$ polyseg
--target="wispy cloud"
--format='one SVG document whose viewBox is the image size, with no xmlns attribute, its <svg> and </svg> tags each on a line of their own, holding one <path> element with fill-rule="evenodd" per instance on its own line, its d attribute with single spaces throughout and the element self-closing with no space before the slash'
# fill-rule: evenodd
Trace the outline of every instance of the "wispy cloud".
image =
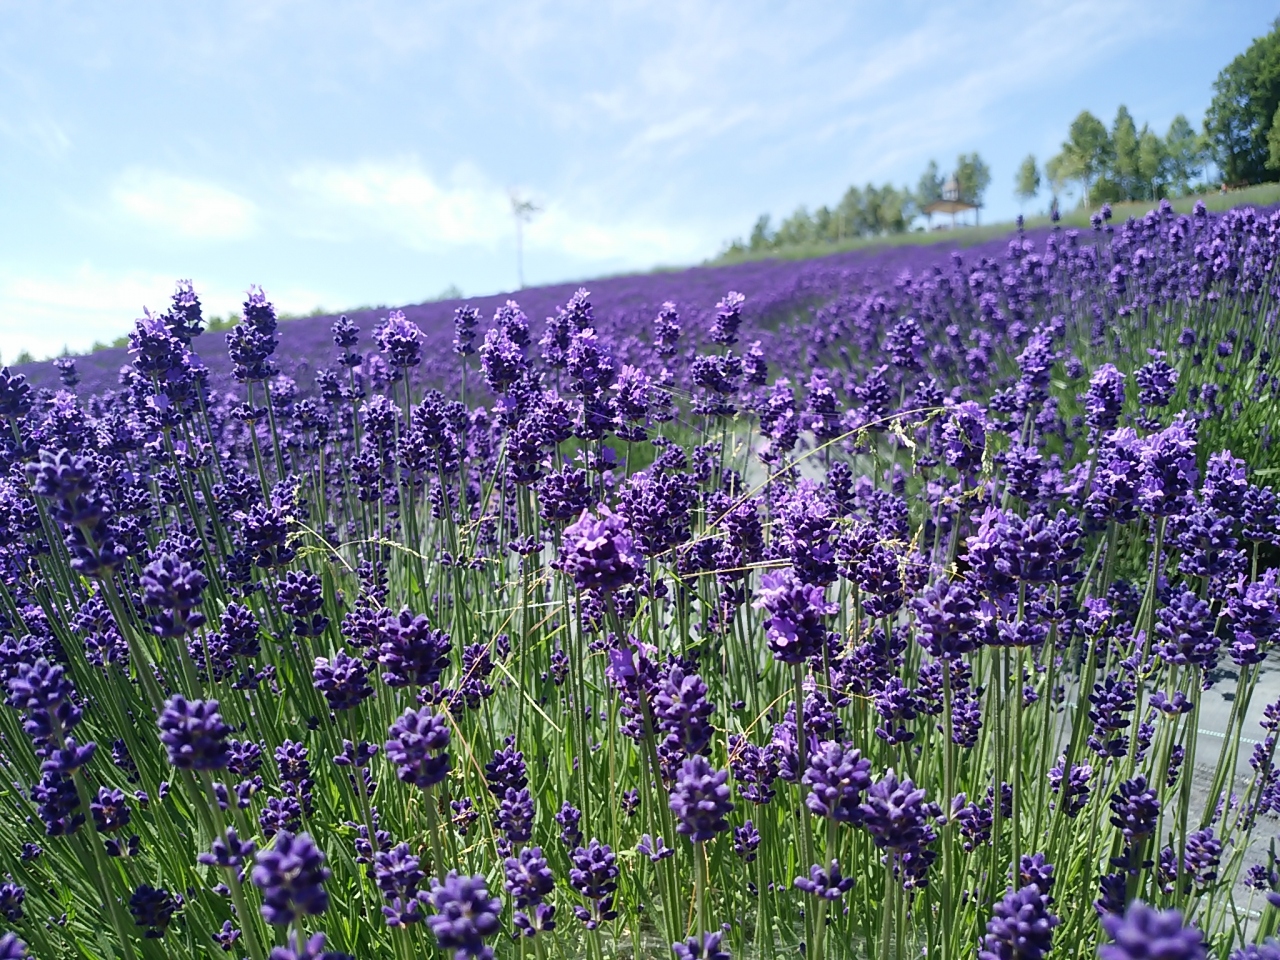
<svg viewBox="0 0 1280 960">
<path fill-rule="evenodd" d="M 15 120 L 0 116 L 0 135 L 19 147 L 46 158 L 57 159 L 65 156 L 71 145 L 71 137 L 64 127 L 52 116 L 31 116 Z"/>
<path fill-rule="evenodd" d="M 10 362 L 19 350 L 28 350 L 38 357 L 55 354 L 65 346 L 83 349 L 96 340 L 109 341 L 127 331 L 131 318 L 141 316 L 143 307 L 162 308 L 173 288 L 174 278 L 139 272 L 112 275 L 85 264 L 75 269 L 55 274 L 11 274 L 0 277 L 0 356 Z"/>
<path fill-rule="evenodd" d="M 227 188 L 211 182 L 179 176 L 157 170 L 133 168 L 120 175 L 111 189 L 110 199 L 117 212 L 143 226 L 166 235 L 187 239 L 220 241 L 244 239 L 252 235 L 258 227 L 258 208 L 252 201 Z"/>
<path fill-rule="evenodd" d="M 302 168 L 289 179 L 302 201 L 301 230 L 312 237 L 350 240 L 349 224 L 353 218 L 365 231 L 393 239 L 415 251 L 434 252 L 470 247 L 491 249 L 509 243 L 514 229 L 508 192 L 469 166 L 459 166 L 446 178 L 436 178 L 414 157 L 389 161 L 367 160 L 348 165 L 318 164 Z M 527 242 L 531 251 L 541 248 L 591 262 L 624 262 L 630 264 L 686 259 L 700 254 L 707 240 L 688 228 L 621 215 L 592 215 L 569 195 L 547 201 L 527 229 Z"/>
<path fill-rule="evenodd" d="M 302 200 L 318 233 L 323 237 L 327 224 L 339 224 L 347 217 L 355 218 L 364 228 L 392 237 L 416 250 L 433 251 L 463 245 L 493 246 L 511 221 L 507 198 L 474 171 L 461 166 L 446 180 L 438 180 L 413 158 L 384 161 L 369 160 L 346 165 L 327 163 L 307 165 L 289 178 Z"/>
</svg>

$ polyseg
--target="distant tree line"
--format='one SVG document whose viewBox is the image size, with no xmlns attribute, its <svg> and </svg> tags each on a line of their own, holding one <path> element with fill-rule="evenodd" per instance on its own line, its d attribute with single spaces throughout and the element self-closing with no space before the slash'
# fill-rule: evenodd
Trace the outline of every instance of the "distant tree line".
<svg viewBox="0 0 1280 960">
<path fill-rule="evenodd" d="M 1280 17 L 1267 35 L 1257 39 L 1220 72 L 1213 86 L 1214 95 L 1199 132 L 1183 114 L 1176 116 L 1162 137 L 1144 123 L 1140 129 L 1125 105 L 1120 107 L 1110 128 L 1088 111 L 1081 112 L 1072 123 L 1062 149 L 1045 164 L 1044 175 L 1056 193 L 1069 184 L 1079 186 L 1083 205 L 1126 200 L 1152 200 L 1208 190 L 1211 170 L 1219 174 L 1218 182 L 1230 187 L 1280 180 Z M 1033 156 L 1027 157 L 1015 175 L 1015 195 L 1025 202 L 1039 193 L 1041 174 Z"/>
<path fill-rule="evenodd" d="M 1257 39 L 1220 72 L 1214 84 L 1214 96 L 1199 130 L 1180 113 L 1162 134 L 1144 122 L 1140 127 L 1126 106 L 1120 106 L 1110 127 L 1089 111 L 1083 111 L 1072 121 L 1060 151 L 1041 166 L 1034 155 L 1027 156 L 1015 172 L 1014 195 L 1025 204 L 1037 198 L 1047 182 L 1056 205 L 1058 195 L 1069 187 L 1079 187 L 1081 205 L 1094 206 L 1105 202 L 1150 201 L 1205 191 L 1220 183 L 1230 187 L 1280 180 L 1280 21 L 1278 17 L 1268 34 Z M 945 179 L 932 159 L 914 190 L 890 184 L 851 186 L 837 204 L 812 211 L 803 205 L 775 226 L 769 214 L 760 215 L 748 237 L 731 242 L 724 253 L 758 252 L 902 233 L 914 228 L 925 207 L 942 198 Z M 956 181 L 958 198 L 980 208 L 992 175 L 977 153 L 960 154 L 951 175 Z"/>
<path fill-rule="evenodd" d="M 928 204 L 942 198 L 945 181 L 935 160 L 930 160 L 915 190 L 890 184 L 879 186 L 869 183 L 865 187 L 849 186 L 839 202 L 831 206 L 823 205 L 812 212 L 803 204 L 775 227 L 769 214 L 761 214 L 746 240 L 738 239 L 729 244 L 726 253 L 754 252 L 791 247 L 840 242 L 846 240 L 903 233 L 911 229 L 914 222 Z M 951 176 L 955 179 L 959 198 L 979 208 L 991 178 L 989 167 L 976 152 L 960 155 Z"/>
<path fill-rule="evenodd" d="M 1078 185 L 1084 206 L 1106 202 L 1150 200 L 1185 195 L 1203 188 L 1202 178 L 1213 158 L 1208 139 L 1195 131 L 1184 115 L 1176 116 L 1163 137 L 1144 123 L 1140 129 L 1126 106 L 1120 106 L 1110 129 L 1089 111 L 1082 111 L 1072 122 L 1060 151 L 1046 162 L 1043 173 L 1056 195 L 1070 185 Z M 1027 156 L 1015 174 L 1015 196 L 1024 203 L 1039 194 L 1042 178 L 1034 156 Z"/>
</svg>

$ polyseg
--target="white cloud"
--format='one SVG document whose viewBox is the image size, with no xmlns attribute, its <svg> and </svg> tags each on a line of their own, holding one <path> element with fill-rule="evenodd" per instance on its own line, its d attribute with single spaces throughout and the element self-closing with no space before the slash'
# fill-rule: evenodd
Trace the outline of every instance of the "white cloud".
<svg viewBox="0 0 1280 960">
<path fill-rule="evenodd" d="M 38 116 L 16 121 L 0 115 L 0 135 L 22 148 L 49 159 L 62 159 L 71 147 L 71 138 L 63 126 L 50 116 Z"/>
<path fill-rule="evenodd" d="M 111 191 L 111 201 L 119 212 L 145 226 L 172 236 L 198 240 L 233 240 L 246 238 L 255 232 L 258 219 L 257 208 L 253 202 L 226 188 L 210 182 L 182 177 L 159 171 L 135 168 L 126 171 L 118 178 Z"/>
<path fill-rule="evenodd" d="M 307 166 L 293 175 L 290 181 L 322 224 L 318 229 L 321 234 L 343 227 L 335 219 L 348 215 L 376 232 L 392 235 L 413 249 L 432 251 L 463 245 L 493 245 L 512 221 L 507 197 L 469 169 L 459 168 L 447 184 L 439 183 L 414 160 L 388 161 L 363 161 L 351 165 L 319 164 Z"/>
<path fill-rule="evenodd" d="M 290 180 L 304 203 L 303 232 L 312 237 L 350 239 L 352 221 L 367 231 L 392 237 L 411 249 L 432 252 L 469 247 L 494 248 L 511 242 L 514 226 L 508 193 L 471 167 L 459 166 L 447 180 L 437 180 L 415 158 L 390 161 L 364 161 L 349 165 L 315 164 L 298 171 Z M 525 230 L 528 251 L 549 250 L 592 262 L 616 261 L 634 265 L 687 259 L 704 253 L 708 239 L 686 228 L 587 213 L 571 198 L 550 200 L 533 195 L 543 208 Z"/>
<path fill-rule="evenodd" d="M 108 342 L 127 333 L 146 307 L 158 313 L 167 307 L 175 286 L 173 276 L 143 271 L 111 272 L 85 263 L 73 269 L 57 273 L 6 271 L 0 275 L 0 359 L 10 363 L 21 350 L 28 350 L 38 358 L 56 355 L 66 346 L 74 352 L 87 351 L 95 341 Z M 238 312 L 245 292 L 231 286 L 204 283 L 197 277 L 195 283 L 206 317 Z M 280 312 L 302 313 L 333 300 L 306 288 L 271 287 L 267 293 Z"/>
</svg>

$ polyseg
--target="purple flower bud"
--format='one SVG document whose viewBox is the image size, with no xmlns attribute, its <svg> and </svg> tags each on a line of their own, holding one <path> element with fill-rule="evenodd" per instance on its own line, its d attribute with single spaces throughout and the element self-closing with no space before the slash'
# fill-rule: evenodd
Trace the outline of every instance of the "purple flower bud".
<svg viewBox="0 0 1280 960">
<path fill-rule="evenodd" d="M 437 681 L 448 666 L 452 642 L 449 634 L 433 628 L 425 615 L 413 615 L 405 606 L 395 617 L 384 620 L 380 627 L 383 640 L 378 649 L 378 662 L 383 667 L 382 677 L 389 687 L 414 686 L 429 686 Z"/>
<path fill-rule="evenodd" d="M 794 887 L 820 899 L 832 901 L 841 899 L 846 892 L 854 887 L 856 882 L 855 877 L 844 877 L 837 861 L 832 860 L 826 870 L 818 865 L 811 865 L 808 877 L 797 877 L 794 881 Z"/>
<path fill-rule="evenodd" d="M 617 889 L 617 878 L 619 874 L 615 855 L 610 847 L 593 838 L 586 847 L 580 847 L 573 851 L 570 857 L 571 867 L 569 878 L 570 885 L 589 902 L 590 908 L 574 907 L 574 913 L 589 930 L 596 929 L 600 923 L 615 919 L 617 914 L 613 907 L 613 896 Z"/>
<path fill-rule="evenodd" d="M 348 655 L 345 651 L 339 650 L 331 660 L 323 657 L 316 657 L 313 671 L 314 685 L 325 697 L 331 708 L 336 711 L 353 709 L 374 694 L 368 680 L 368 669 L 363 662 Z"/>
<path fill-rule="evenodd" d="M 269 923 L 283 926 L 293 923 L 299 916 L 321 914 L 328 908 L 329 898 L 322 886 L 332 873 L 324 866 L 324 856 L 307 833 L 295 835 L 286 830 L 277 834 L 272 848 L 258 852 L 255 865 L 251 873 L 251 880 L 263 893 L 262 917 Z"/>
<path fill-rule="evenodd" d="M 267 960 L 355 960 L 350 954 L 334 951 L 328 951 L 324 949 L 327 939 L 325 933 L 317 933 L 308 938 L 305 943 L 300 943 L 297 932 L 291 932 L 288 938 L 288 947 L 274 947 Z M 231 949 L 230 944 L 235 941 L 231 939 L 225 949 Z"/>
<path fill-rule="evenodd" d="M 421 363 L 422 332 L 417 326 L 406 318 L 402 311 L 394 310 L 377 330 L 375 336 L 390 365 L 398 370 L 417 366 Z"/>
<path fill-rule="evenodd" d="M 209 853 L 202 853 L 197 856 L 197 861 L 208 866 L 239 869 L 244 863 L 252 858 L 256 850 L 256 845 L 252 840 L 241 841 L 234 827 L 229 827 L 223 837 L 213 839 Z"/>
<path fill-rule="evenodd" d="M 1107 363 L 1101 366 L 1093 373 L 1083 399 L 1086 412 L 1086 421 L 1091 427 L 1100 432 L 1110 431 L 1116 427 L 1125 400 L 1124 375 L 1112 364 Z"/>
<path fill-rule="evenodd" d="M 722 948 L 722 934 L 718 932 L 704 934 L 700 940 L 696 937 L 692 937 L 682 942 L 673 943 L 672 948 L 675 960 L 731 960 L 731 954 L 727 948 Z"/>
<path fill-rule="evenodd" d="M 826 601 L 824 587 L 801 583 L 793 571 L 789 570 L 767 572 L 762 578 L 760 596 L 752 606 L 765 609 L 769 615 L 765 623 L 769 646 L 776 660 L 790 664 L 801 663 L 822 651 L 826 641 L 827 630 L 822 618 L 836 612 L 838 605 Z"/>
<path fill-rule="evenodd" d="M 506 892 L 512 895 L 518 908 L 526 908 L 542 902 L 554 889 L 554 878 L 540 847 L 524 847 L 517 857 L 507 858 L 504 862 L 506 880 L 504 886 Z"/>
<path fill-rule="evenodd" d="M 1133 901 L 1122 916 L 1111 914 L 1104 915 L 1101 920 L 1104 930 L 1113 942 L 1098 947 L 1100 960 L 1206 960 L 1207 955 L 1201 932 L 1194 927 L 1184 926 L 1182 914 L 1176 910 L 1158 911 L 1139 901 Z"/>
<path fill-rule="evenodd" d="M 574 580 L 579 589 L 607 595 L 633 582 L 641 570 L 643 561 L 635 549 L 623 518 L 601 505 L 598 519 L 587 510 L 583 511 L 578 521 L 565 529 L 562 551 L 559 560 L 560 569 Z"/>
<path fill-rule="evenodd" d="M 160 740 L 167 747 L 169 762 L 179 769 L 202 770 L 214 770 L 226 767 L 230 758 L 226 739 L 230 731 L 218 711 L 218 701 L 187 700 L 179 694 L 166 701 L 157 722 L 160 730 Z"/>
<path fill-rule="evenodd" d="M 1053 929 L 1062 921 L 1048 910 L 1048 897 L 1038 886 L 1029 884 L 1016 891 L 1011 891 L 995 905 L 978 952 L 978 960 L 1041 960 L 1051 949 Z"/>
<path fill-rule="evenodd" d="M 714 770 L 706 758 L 699 755 L 685 760 L 680 767 L 670 793 L 669 806 L 679 820 L 675 829 L 695 843 L 711 840 L 718 833 L 728 829 L 729 825 L 725 818 L 733 808 L 727 783 L 728 772 Z"/>
<path fill-rule="evenodd" d="M 925 790 L 916 788 L 911 780 L 899 781 L 894 770 L 890 769 L 869 788 L 866 801 L 861 806 L 863 825 L 871 835 L 876 846 L 891 853 L 890 865 L 906 887 L 924 886 L 927 882 L 927 871 L 937 854 L 927 847 L 938 837 L 932 825 L 936 810 L 925 802 Z"/>
<path fill-rule="evenodd" d="M 163 937 L 171 918 L 181 905 L 181 900 L 163 888 L 156 888 L 146 884 L 142 884 L 136 888 L 129 901 L 128 908 L 137 926 L 145 929 L 144 938 L 157 939 Z"/>
<path fill-rule="evenodd" d="M 148 619 L 154 631 L 160 637 L 181 637 L 205 623 L 205 617 L 193 609 L 201 603 L 202 593 L 208 582 L 204 574 L 189 563 L 173 554 L 163 554 L 145 567 L 139 579 L 144 604 L 160 609 Z"/>
<path fill-rule="evenodd" d="M 716 313 L 710 333 L 712 342 L 726 346 L 730 346 L 737 342 L 737 335 L 741 320 L 741 312 L 746 298 L 740 293 L 731 290 L 725 297 L 716 304 Z"/>
<path fill-rule="evenodd" d="M 436 913 L 427 917 L 427 922 L 441 950 L 453 950 L 454 960 L 493 960 L 493 948 L 484 943 L 485 939 L 497 933 L 500 927 L 499 918 L 502 908 L 501 899 L 490 897 L 484 876 L 461 876 L 452 870 L 443 882 L 435 882 L 430 895 L 430 902 Z"/>
<path fill-rule="evenodd" d="M 425 790 L 444 780 L 450 768 L 450 758 L 447 751 L 450 743 L 451 733 L 447 718 L 434 713 L 428 706 L 416 711 L 409 709 L 390 726 L 384 747 L 387 757 L 396 764 L 399 779 Z"/>
<path fill-rule="evenodd" d="M 805 799 L 806 805 L 814 814 L 845 823 L 859 823 L 862 817 L 861 806 L 864 792 L 871 787 L 870 761 L 862 757 L 861 752 L 851 747 L 846 747 L 835 741 L 823 741 L 814 749 L 801 781 L 811 787 Z"/>
</svg>

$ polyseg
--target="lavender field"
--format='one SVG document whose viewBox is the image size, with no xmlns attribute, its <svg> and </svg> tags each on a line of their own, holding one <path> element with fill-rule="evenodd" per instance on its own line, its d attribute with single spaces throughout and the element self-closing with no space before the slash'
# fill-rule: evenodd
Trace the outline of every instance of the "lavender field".
<svg viewBox="0 0 1280 960">
<path fill-rule="evenodd" d="M 1165 204 L 1140 220 L 1020 233 L 973 248 L 912 247 L 609 279 L 471 301 L 278 322 L 267 292 L 253 287 L 230 334 L 203 334 L 198 278 L 137 322 L 128 348 L 0 373 L 0 682 L 2 958 L 643 958 L 1085 958 L 1112 960 L 1277 957 L 1280 920 L 1278 690 L 1266 669 L 1280 635 L 1280 372 L 1276 296 L 1280 212 L 1176 213 Z"/>
</svg>

